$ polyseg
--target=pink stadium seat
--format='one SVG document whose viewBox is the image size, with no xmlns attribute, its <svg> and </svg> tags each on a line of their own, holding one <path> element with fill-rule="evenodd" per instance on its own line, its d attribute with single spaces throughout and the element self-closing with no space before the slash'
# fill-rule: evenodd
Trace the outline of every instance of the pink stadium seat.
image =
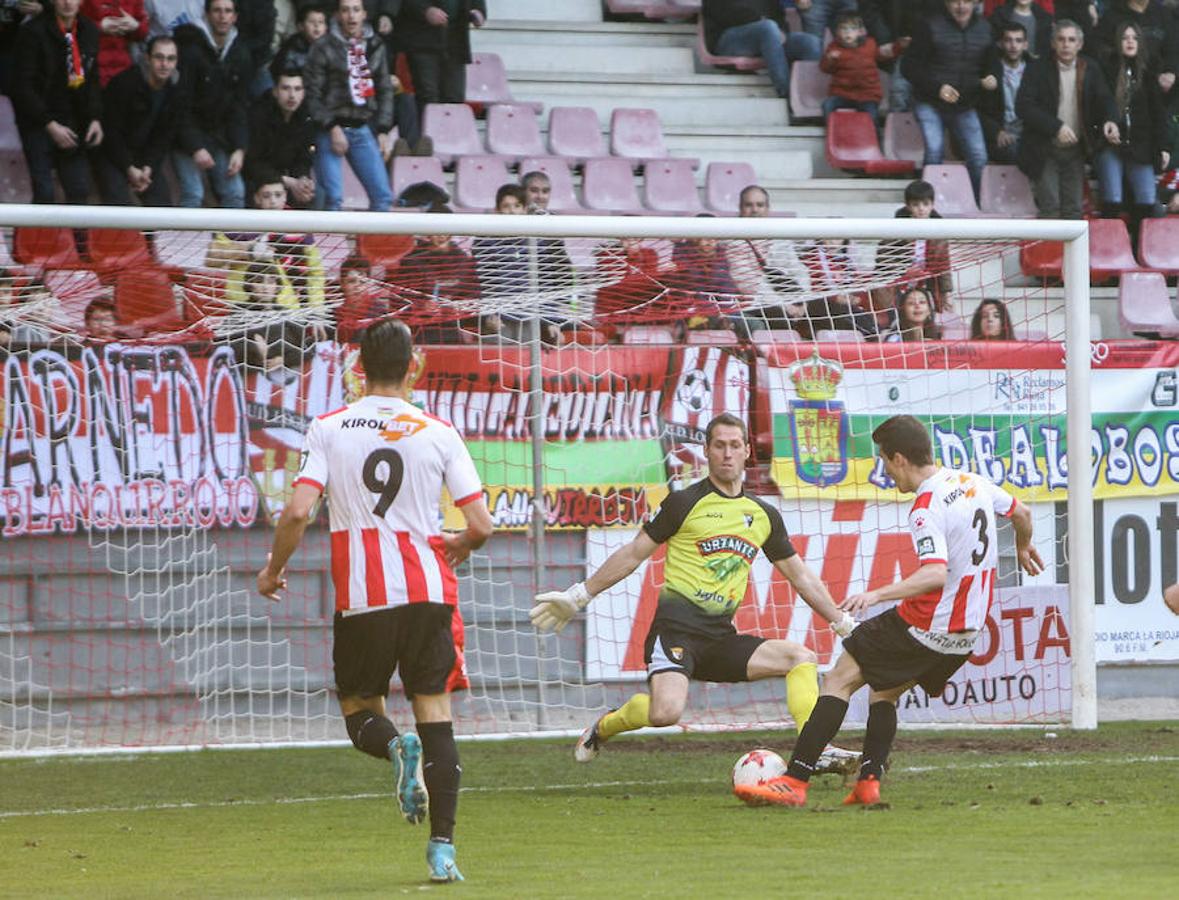
<svg viewBox="0 0 1179 900">
<path fill-rule="evenodd" d="M 444 167 L 450 167 L 459 155 L 482 155 L 486 152 L 479 137 L 473 111 L 465 104 L 452 104 L 435 103 L 426 105 L 422 132 L 433 140 L 435 155 L 440 159 Z"/>
<path fill-rule="evenodd" d="M 939 164 L 925 166 L 922 172 L 922 178 L 934 186 L 936 199 L 935 207 L 942 216 L 955 217 L 979 217 L 980 211 L 974 197 L 972 185 L 965 164 Z"/>
<path fill-rule="evenodd" d="M 1037 212 L 1030 184 L 1024 174 L 1014 165 L 988 164 L 984 169 L 981 182 L 980 195 L 980 206 L 983 213 L 1011 217 L 1034 217 Z"/>
<path fill-rule="evenodd" d="M 458 159 L 455 172 L 455 187 L 454 198 L 456 206 L 462 209 L 472 211 L 489 211 L 495 209 L 495 197 L 497 189 L 503 184 L 514 181 L 500 156 L 465 156 Z"/>
<path fill-rule="evenodd" d="M 751 333 L 752 342 L 759 346 L 772 346 L 782 343 L 795 343 L 803 340 L 800 333 L 792 329 L 759 329 Z"/>
<path fill-rule="evenodd" d="M 391 168 L 391 184 L 393 196 L 397 198 L 407 186 L 420 182 L 430 182 L 446 190 L 446 180 L 440 160 L 434 157 L 400 156 L 393 158 Z"/>
<path fill-rule="evenodd" d="M 668 159 L 648 163 L 645 168 L 644 177 L 647 207 L 653 211 L 680 214 L 695 214 L 703 211 L 700 201 L 692 166 L 690 160 Z"/>
<path fill-rule="evenodd" d="M 663 137 L 661 125 L 656 110 L 648 109 L 619 108 L 612 111 L 610 126 L 610 151 L 613 155 L 641 162 L 654 159 L 663 159 L 669 156 Z"/>
<path fill-rule="evenodd" d="M 623 344 L 674 344 L 674 337 L 671 328 L 662 326 L 630 326 L 623 331 L 622 338 Z"/>
<path fill-rule="evenodd" d="M 690 345 L 725 346 L 731 346 L 738 343 L 738 338 L 733 331 L 726 329 L 698 329 L 696 330 L 688 330 L 685 335 L 686 343 Z"/>
<path fill-rule="evenodd" d="M 625 159 L 604 158 L 588 160 L 585 165 L 583 179 L 583 196 L 585 205 L 591 209 L 620 213 L 640 213 L 644 211 L 635 188 L 633 172 L 629 161 Z"/>
<path fill-rule="evenodd" d="M 1137 261 L 1134 257 L 1128 231 L 1125 222 L 1120 219 L 1094 219 L 1089 222 L 1090 277 L 1093 282 L 1105 281 L 1123 272 L 1139 269 Z"/>
<path fill-rule="evenodd" d="M 709 53 L 705 40 L 703 22 L 701 18 L 697 27 L 696 54 L 701 64 L 744 71 L 755 71 L 765 68 L 765 61 L 759 56 L 723 56 Z"/>
<path fill-rule="evenodd" d="M 686 6 L 672 0 L 605 0 L 606 9 L 613 15 L 641 15 L 649 19 L 663 19 L 683 16 L 691 12 Z"/>
<path fill-rule="evenodd" d="M 707 165 L 705 181 L 705 201 L 708 208 L 717 213 L 730 214 L 738 212 L 740 193 L 744 188 L 757 182 L 757 177 L 752 165 L 742 162 L 729 163 L 721 162 L 712 162 Z"/>
<path fill-rule="evenodd" d="M 1143 221 L 1140 229 L 1139 258 L 1143 267 L 1162 272 L 1168 275 L 1179 275 L 1179 218 L 1169 218 L 1147 219 Z"/>
<path fill-rule="evenodd" d="M 0 202 L 19 203 L 30 203 L 32 198 L 32 187 L 11 101 L 7 96 L 0 95 Z"/>
<path fill-rule="evenodd" d="M 1131 271 L 1121 274 L 1118 298 L 1119 305 L 1118 314 L 1121 325 L 1128 332 L 1159 333 L 1166 337 L 1179 337 L 1179 321 L 1172 306 L 1164 275 L 1159 272 Z"/>
<path fill-rule="evenodd" d="M 471 62 L 466 66 L 466 103 L 474 107 L 477 114 L 481 114 L 486 106 L 503 103 L 522 105 L 532 108 L 537 114 L 543 112 L 544 104 L 539 102 L 517 101 L 512 95 L 502 58 L 496 53 L 473 53 Z"/>
<path fill-rule="evenodd" d="M 522 157 L 544 155 L 545 151 L 541 137 L 539 123 L 535 111 L 528 106 L 512 105 L 495 105 L 487 111 L 486 134 L 488 148 L 491 153 L 507 157 L 515 161 Z"/>
<path fill-rule="evenodd" d="M 1024 243 L 1020 248 L 1020 269 L 1024 275 L 1041 278 L 1060 277 L 1063 265 L 1063 244 L 1058 241 L 1036 241 Z"/>
<path fill-rule="evenodd" d="M 155 232 L 153 249 L 156 261 L 162 266 L 189 269 L 202 267 L 212 235 L 209 231 L 202 232 L 163 230 Z"/>
<path fill-rule="evenodd" d="M 605 157 L 607 153 L 596 112 L 590 107 L 555 107 L 550 110 L 549 125 L 549 148 L 553 155 L 569 158 L 577 165 L 582 165 L 587 159 Z"/>
<path fill-rule="evenodd" d="M 797 60 L 791 65 L 790 104 L 793 120 L 804 119 L 822 119 L 822 102 L 828 95 L 830 76 L 820 71 L 816 60 Z"/>
<path fill-rule="evenodd" d="M 85 268 L 78 253 L 73 230 L 68 228 L 21 227 L 13 229 L 13 256 L 16 261 L 24 265 L 48 269 L 68 269 Z"/>
<path fill-rule="evenodd" d="M 849 110 L 838 110 L 828 118 L 825 143 L 827 162 L 834 168 L 864 173 L 866 175 L 912 177 L 915 167 L 909 160 L 886 159 L 881 152 L 877 138 L 875 125 L 868 113 Z"/>
<path fill-rule="evenodd" d="M 572 176 L 566 159 L 559 157 L 544 156 L 524 158 L 520 161 L 519 170 L 521 179 L 531 171 L 543 171 L 550 179 L 552 190 L 548 209 L 555 213 L 577 213 L 583 211 L 575 193 Z"/>
<path fill-rule="evenodd" d="M 817 332 L 815 336 L 816 341 L 821 342 L 836 342 L 859 343 L 864 341 L 864 336 L 858 331 L 851 329 L 844 329 L 832 330 L 824 329 Z"/>
<path fill-rule="evenodd" d="M 909 112 L 891 112 L 886 116 L 883 135 L 883 154 L 888 158 L 912 161 L 916 165 L 922 165 L 924 158 L 924 138 L 914 115 Z"/>
</svg>

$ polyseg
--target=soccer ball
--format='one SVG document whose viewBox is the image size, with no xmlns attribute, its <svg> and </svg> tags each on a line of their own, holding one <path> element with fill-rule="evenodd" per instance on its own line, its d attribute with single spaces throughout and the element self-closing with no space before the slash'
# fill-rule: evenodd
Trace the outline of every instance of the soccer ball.
<svg viewBox="0 0 1179 900">
<path fill-rule="evenodd" d="M 739 786 L 757 785 L 786 774 L 787 764 L 778 753 L 767 749 L 754 749 L 741 756 L 736 762 L 732 771 L 732 784 L 734 789 Z M 760 805 L 757 801 L 742 800 L 750 805 Z"/>
</svg>

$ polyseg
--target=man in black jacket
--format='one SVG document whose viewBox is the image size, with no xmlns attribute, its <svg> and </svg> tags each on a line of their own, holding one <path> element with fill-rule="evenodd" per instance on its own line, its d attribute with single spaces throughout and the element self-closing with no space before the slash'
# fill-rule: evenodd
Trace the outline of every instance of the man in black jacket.
<svg viewBox="0 0 1179 900">
<path fill-rule="evenodd" d="M 482 27 L 486 19 L 485 0 L 403 0 L 394 31 L 397 48 L 407 54 L 419 113 L 430 103 L 461 103 L 465 101 L 466 81 L 466 65 L 471 62 L 469 27 Z"/>
<path fill-rule="evenodd" d="M 1028 41 L 1025 27 L 1020 21 L 1007 21 L 998 39 L 999 53 L 988 65 L 982 84 L 983 91 L 978 104 L 978 112 L 986 139 L 988 158 L 992 161 L 1009 164 L 1016 162 L 1022 124 L 1015 111 L 1016 98 L 1029 62 L 1027 53 Z M 1052 31 L 1049 23 L 1047 32 Z"/>
<path fill-rule="evenodd" d="M 315 195 L 315 182 L 312 176 L 316 135 L 305 101 L 305 92 L 302 74 L 298 69 L 289 68 L 276 73 L 276 83 L 269 93 L 259 98 L 251 107 L 249 146 L 245 170 L 247 183 L 251 194 L 267 179 L 280 177 L 293 206 L 304 208 L 311 204 Z"/>
<path fill-rule="evenodd" d="M 892 56 L 896 61 L 888 70 L 891 76 L 889 84 L 889 110 L 897 112 L 910 110 L 912 103 L 912 86 L 902 73 L 902 55 L 911 42 L 914 28 L 918 21 L 940 13 L 943 7 L 942 0 L 860 0 L 859 7 L 867 31 L 881 49 L 891 46 Z"/>
<path fill-rule="evenodd" d="M 1035 63 L 1024 76 L 1016 102 L 1016 114 L 1024 123 L 1017 164 L 1032 182 L 1039 218 L 1081 219 L 1085 163 L 1092 150 L 1092 143 L 1098 131 L 1113 144 L 1117 142 L 1116 108 L 1099 68 L 1093 61 L 1080 54 L 1084 39 L 1080 26 L 1070 20 L 1058 20 L 1053 27 L 1053 57 Z"/>
<path fill-rule="evenodd" d="M 982 172 L 987 160 L 985 140 L 976 109 L 986 60 L 993 44 L 991 28 L 988 23 L 975 13 L 973 0 L 945 0 L 943 12 L 920 21 L 914 29 L 913 40 L 902 58 L 902 71 L 914 88 L 914 113 L 920 125 L 925 143 L 924 165 L 939 164 L 944 160 L 944 131 L 947 127 L 954 136 L 964 156 L 976 197 L 979 193 Z"/>
<path fill-rule="evenodd" d="M 170 190 L 164 176 L 164 163 L 175 139 L 181 105 L 179 96 L 178 50 L 173 38 L 161 34 L 148 42 L 146 55 L 140 62 L 113 78 L 104 91 L 103 116 L 104 135 L 103 158 L 97 166 L 103 203 L 114 205 L 130 205 L 134 193 L 145 206 L 171 206 Z"/>
<path fill-rule="evenodd" d="M 32 185 L 34 203 L 53 203 L 55 196 L 53 173 L 57 170 L 67 202 L 77 204 L 87 204 L 90 192 L 90 155 L 102 143 L 101 100 L 97 61 L 99 34 L 96 25 L 78 14 L 82 0 L 55 0 L 43 13 L 22 26 L 16 39 L 16 63 L 11 96 Z"/>
<path fill-rule="evenodd" d="M 205 22 L 178 26 L 175 36 L 180 52 L 181 85 L 186 102 L 173 163 L 180 182 L 182 207 L 201 207 L 204 199 L 203 175 L 207 173 L 221 206 L 225 208 L 244 208 L 245 190 L 241 173 L 248 141 L 247 90 L 253 77 L 253 59 L 237 33 L 235 0 L 205 0 Z"/>
</svg>

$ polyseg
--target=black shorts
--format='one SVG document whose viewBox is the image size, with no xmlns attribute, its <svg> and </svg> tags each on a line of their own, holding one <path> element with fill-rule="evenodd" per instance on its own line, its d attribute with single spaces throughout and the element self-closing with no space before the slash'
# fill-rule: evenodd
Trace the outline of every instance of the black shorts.
<svg viewBox="0 0 1179 900">
<path fill-rule="evenodd" d="M 749 659 L 766 638 L 735 632 L 713 636 L 699 634 L 677 628 L 675 623 L 655 619 L 646 638 L 644 659 L 647 665 L 648 678 L 661 672 L 680 672 L 695 680 L 722 683 L 744 682 L 748 680 L 747 669 Z"/>
<path fill-rule="evenodd" d="M 909 632 L 909 626 L 894 608 L 861 623 L 843 643 L 843 647 L 858 664 L 865 680 L 872 689 L 879 691 L 888 690 L 915 681 L 931 696 L 939 696 L 950 678 L 967 662 L 969 654 L 945 654 L 932 650 L 915 639 Z"/>
<path fill-rule="evenodd" d="M 337 611 L 333 621 L 333 663 L 338 694 L 364 697 L 387 696 L 392 675 L 397 671 L 403 684 L 406 696 L 441 694 L 447 692 L 447 682 L 457 658 L 451 623 L 454 607 L 439 603 L 413 603 L 372 612 L 345 616 Z"/>
</svg>

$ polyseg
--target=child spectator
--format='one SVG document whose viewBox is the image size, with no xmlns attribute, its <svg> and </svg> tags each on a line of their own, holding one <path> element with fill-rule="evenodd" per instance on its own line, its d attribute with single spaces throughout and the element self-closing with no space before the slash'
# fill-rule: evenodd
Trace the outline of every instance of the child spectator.
<svg viewBox="0 0 1179 900">
<path fill-rule="evenodd" d="M 114 304 L 108 299 L 100 298 L 90 302 L 84 312 L 84 319 L 83 338 L 86 343 L 103 344 L 119 340 L 118 325 Z"/>
<path fill-rule="evenodd" d="M 618 243 L 602 245 L 595 251 L 595 275 L 602 285 L 597 291 L 594 310 L 595 326 L 611 332 L 619 322 L 650 314 L 652 302 L 666 293 L 666 288 L 657 278 L 659 262 L 657 251 L 638 238 L 623 238 Z"/>
<path fill-rule="evenodd" d="M 1011 341 L 1015 339 L 1014 331 L 1006 305 L 998 299 L 984 299 L 975 310 L 971 323 L 971 339 L 985 341 Z"/>
<path fill-rule="evenodd" d="M 338 286 L 340 302 L 335 311 L 339 341 L 345 342 L 359 342 L 365 328 L 375 320 L 390 314 L 394 309 L 388 295 L 372 277 L 371 264 L 367 258 L 359 256 L 350 256 L 343 261 L 340 268 Z"/>
<path fill-rule="evenodd" d="M 148 20 L 143 0 L 83 0 L 80 13 L 94 23 L 100 32 L 98 56 L 98 69 L 100 84 L 104 89 L 111 79 L 132 65 L 131 47 L 148 36 Z"/>
<path fill-rule="evenodd" d="M 308 5 L 299 8 L 297 14 L 297 32 L 284 40 L 271 63 L 271 74 L 276 84 L 282 73 L 291 72 L 302 73 L 312 44 L 327 32 L 328 20 L 326 11 L 321 7 Z"/>
<path fill-rule="evenodd" d="M 427 321 L 418 338 L 426 343 L 455 343 L 459 337 L 453 323 L 462 316 L 466 330 L 477 330 L 478 318 L 469 316 L 479 298 L 479 287 L 474 260 L 448 235 L 432 235 L 417 238 L 415 248 L 402 259 L 396 269 L 386 280 L 405 291 L 403 298 L 408 304 L 408 316 L 411 321 Z M 435 211 L 441 213 L 450 212 L 443 206 Z"/>
<path fill-rule="evenodd" d="M 264 320 L 247 327 L 244 332 L 230 340 L 240 365 L 261 371 L 276 382 L 285 383 L 293 377 L 293 371 L 300 367 L 309 348 L 303 330 L 293 323 L 266 316 Z M 243 278 L 244 298 L 237 311 L 275 314 L 281 309 L 278 300 L 280 289 L 280 274 L 274 265 L 264 262 L 258 262 L 249 266 Z"/>
<path fill-rule="evenodd" d="M 852 109 L 868 113 L 876 121 L 883 92 L 877 65 L 891 62 L 893 52 L 880 49 L 873 38 L 868 35 L 859 12 L 844 12 L 837 17 L 833 39 L 824 52 L 819 64 L 819 69 L 831 76 L 829 95 L 822 103 L 824 121 L 837 109 Z"/>
<path fill-rule="evenodd" d="M 921 287 L 932 300 L 938 313 L 952 309 L 953 279 L 950 270 L 949 242 L 940 239 L 896 240 L 882 241 L 877 252 L 877 269 L 884 263 L 890 275 L 896 273 L 897 283 L 876 291 L 889 293 L 894 298 L 897 292 L 912 287 Z M 933 186 L 927 182 L 917 179 L 906 186 L 904 195 L 905 205 L 895 213 L 895 218 L 934 219 L 942 218 L 934 208 L 935 192 Z M 875 298 L 875 306 L 883 305 L 889 298 Z"/>
<path fill-rule="evenodd" d="M 903 296 L 897 310 L 897 327 L 900 341 L 913 342 L 929 340 L 939 340 L 941 336 L 941 329 L 935 322 L 931 297 L 925 290 L 919 287 L 910 287 Z"/>
<path fill-rule="evenodd" d="M 687 325 L 689 329 L 722 327 L 721 311 L 735 306 L 741 293 L 731 273 L 729 259 L 722 242 L 711 238 L 695 238 L 677 242 L 673 251 L 674 269 L 663 278 L 667 285 L 688 295 Z"/>
</svg>

